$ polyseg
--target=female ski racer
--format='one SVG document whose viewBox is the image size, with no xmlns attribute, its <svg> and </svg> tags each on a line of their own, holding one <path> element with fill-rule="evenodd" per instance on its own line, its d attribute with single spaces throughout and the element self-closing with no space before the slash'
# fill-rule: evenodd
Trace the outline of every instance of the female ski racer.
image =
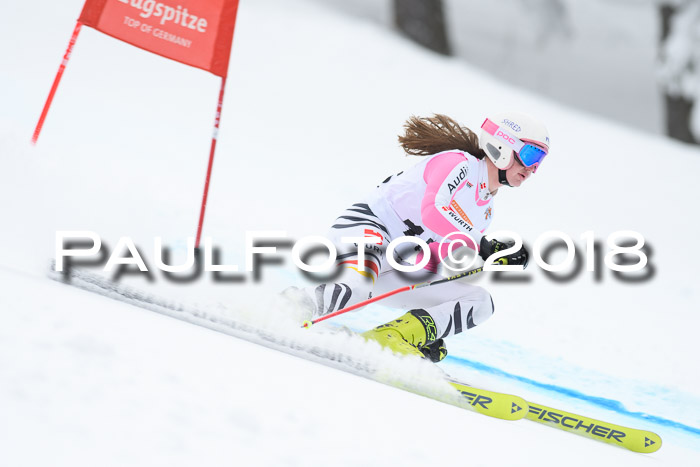
<svg viewBox="0 0 700 467">
<path fill-rule="evenodd" d="M 535 172 L 549 150 L 548 132 L 543 124 L 530 116 L 515 112 L 507 112 L 485 119 L 479 136 L 443 114 L 425 118 L 411 117 L 405 124 L 405 134 L 398 139 L 407 154 L 426 157 L 409 169 L 385 180 L 362 202 L 354 204 L 338 217 L 327 236 L 337 247 L 336 276 L 334 282 L 299 289 L 289 288 L 283 294 L 305 310 L 306 319 L 317 318 L 402 286 L 439 279 L 437 266 L 445 255 L 450 241 L 457 241 L 475 250 L 484 259 L 513 245 L 511 241 L 488 240 L 483 236 L 493 217 L 493 198 L 502 186 L 519 187 Z M 460 281 L 451 281 L 438 286 L 415 289 L 409 294 L 398 294 L 381 301 L 385 305 L 409 310 L 402 317 L 361 334 L 366 338 L 374 340 L 398 353 L 419 355 L 438 362 L 447 354 L 443 339 L 481 324 L 494 313 L 494 305 L 489 293 L 483 288 Z M 428 244 L 431 254 L 424 271 L 403 274 L 387 264 L 386 249 L 391 240 L 404 236 L 417 236 Z M 529 254 L 523 247 L 518 251 L 501 258 L 499 263 L 527 266 Z M 358 243 L 342 243 L 341 237 L 361 237 L 376 242 L 364 244 L 363 264 L 358 264 Z M 416 259 L 416 264 L 424 258 L 422 250 Z M 397 263 L 403 261 L 397 249 Z"/>
</svg>

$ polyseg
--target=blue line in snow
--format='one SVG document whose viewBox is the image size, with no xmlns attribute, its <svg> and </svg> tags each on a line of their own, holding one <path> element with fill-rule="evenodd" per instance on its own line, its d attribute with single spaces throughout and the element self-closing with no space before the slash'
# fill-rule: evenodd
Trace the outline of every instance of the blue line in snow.
<svg viewBox="0 0 700 467">
<path fill-rule="evenodd" d="M 551 384 L 542 383 L 532 379 L 509 373 L 500 369 L 460 357 L 449 356 L 445 359 L 463 366 L 468 366 L 478 370 L 519 381 L 533 386 L 569 396 L 573 398 L 579 399 L 616 412 L 636 418 L 649 421 L 664 426 L 672 427 L 696 435 L 700 435 L 700 429 L 661 417 L 651 415 L 641 412 L 634 412 L 627 410 L 621 402 L 611 399 L 588 395 L 576 390 Z"/>
<path fill-rule="evenodd" d="M 617 400 L 588 395 L 577 390 L 551 384 L 543 383 L 535 380 L 510 373 L 495 367 L 461 357 L 457 357 L 449 355 L 445 359 L 461 366 L 468 366 L 475 369 L 528 384 L 532 386 L 558 393 L 577 399 L 635 418 L 652 422 L 662 426 L 672 427 L 700 437 L 700 429 L 661 417 L 651 415 L 641 412 L 633 412 L 626 409 L 622 403 Z M 351 328 L 354 332 L 360 332 L 356 330 Z"/>
</svg>

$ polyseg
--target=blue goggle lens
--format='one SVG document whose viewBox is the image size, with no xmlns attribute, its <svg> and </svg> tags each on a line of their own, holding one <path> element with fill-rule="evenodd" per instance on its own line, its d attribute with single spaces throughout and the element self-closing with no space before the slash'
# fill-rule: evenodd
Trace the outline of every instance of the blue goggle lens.
<svg viewBox="0 0 700 467">
<path fill-rule="evenodd" d="M 541 162 L 543 158 L 547 155 L 547 152 L 533 145 L 528 144 L 523 147 L 518 155 L 521 161 L 526 167 L 530 167 Z"/>
</svg>

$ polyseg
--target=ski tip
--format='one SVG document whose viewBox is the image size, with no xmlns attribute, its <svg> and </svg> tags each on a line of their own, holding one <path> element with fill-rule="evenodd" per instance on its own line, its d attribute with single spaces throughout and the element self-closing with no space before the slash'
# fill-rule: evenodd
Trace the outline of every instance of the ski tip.
<svg viewBox="0 0 700 467">
<path fill-rule="evenodd" d="M 529 410 L 528 402 L 521 398 L 512 395 L 513 399 L 511 405 L 510 417 L 509 420 L 519 420 L 526 417 Z"/>
<path fill-rule="evenodd" d="M 636 446 L 633 447 L 632 450 L 642 453 L 652 453 L 657 451 L 661 448 L 662 444 L 662 439 L 658 434 L 651 432 L 646 431 L 642 431 L 639 437 L 639 441 Z"/>
</svg>

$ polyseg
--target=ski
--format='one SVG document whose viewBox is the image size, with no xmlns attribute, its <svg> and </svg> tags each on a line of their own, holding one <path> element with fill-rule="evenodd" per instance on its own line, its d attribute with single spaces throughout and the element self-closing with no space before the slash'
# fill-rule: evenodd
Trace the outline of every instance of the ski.
<svg viewBox="0 0 700 467">
<path fill-rule="evenodd" d="M 319 346 L 246 323 L 158 297 L 111 281 L 104 277 L 90 272 L 73 269 L 69 274 L 59 273 L 52 267 L 48 275 L 52 279 L 84 290 L 226 334 L 363 377 L 445 403 L 492 417 L 510 421 L 525 419 L 641 453 L 653 453 L 663 445 L 660 436 L 653 432 L 621 426 L 527 401 L 518 396 L 481 389 L 456 380 L 443 373 L 441 380 L 447 383 L 446 388 L 436 386 L 424 387 L 383 374 L 383 369 L 370 359 L 360 359 L 341 350 Z"/>
<path fill-rule="evenodd" d="M 535 403 L 528 402 L 529 409 L 526 415 L 526 419 L 593 439 L 625 448 L 638 453 L 651 453 L 659 450 L 663 442 L 658 434 L 649 431 L 631 428 L 602 421 Z"/>
</svg>

